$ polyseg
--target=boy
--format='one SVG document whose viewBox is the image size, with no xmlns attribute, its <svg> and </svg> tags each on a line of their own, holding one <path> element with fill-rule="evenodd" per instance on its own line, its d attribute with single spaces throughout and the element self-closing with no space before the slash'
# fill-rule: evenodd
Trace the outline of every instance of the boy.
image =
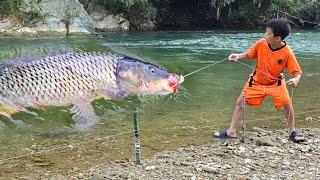
<svg viewBox="0 0 320 180">
<path fill-rule="evenodd" d="M 295 142 L 301 142 L 305 140 L 301 133 L 295 130 L 294 112 L 291 100 L 287 89 L 285 80 L 282 73 L 285 68 L 293 77 L 286 82 L 292 87 L 296 87 L 298 85 L 302 72 L 293 52 L 287 45 L 284 40 L 289 34 L 291 29 L 289 23 L 284 19 L 274 19 L 267 22 L 266 27 L 265 38 L 259 40 L 246 52 L 238 54 L 230 54 L 228 58 L 231 61 L 237 61 L 241 59 L 257 59 L 257 64 L 247 83 L 245 85 L 242 91 L 245 92 L 245 100 L 248 105 L 256 106 L 260 106 L 266 96 L 272 96 L 275 107 L 278 108 L 284 106 L 284 110 L 285 116 L 288 120 L 288 130 L 290 139 Z M 230 126 L 227 131 L 214 133 L 214 137 L 219 138 L 236 138 L 236 129 L 240 120 L 243 118 L 242 109 L 243 98 L 238 96 L 237 104 L 235 108 Z"/>
</svg>

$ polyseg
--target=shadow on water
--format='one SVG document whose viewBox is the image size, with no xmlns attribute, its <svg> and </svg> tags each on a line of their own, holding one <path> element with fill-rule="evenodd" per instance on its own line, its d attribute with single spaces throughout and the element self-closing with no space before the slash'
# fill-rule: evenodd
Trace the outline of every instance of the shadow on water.
<svg viewBox="0 0 320 180">
<path fill-rule="evenodd" d="M 44 168 L 52 172 L 63 174 L 71 174 L 76 172 L 68 171 L 76 167 L 83 169 L 90 168 L 93 164 L 105 163 L 117 159 L 133 159 L 133 143 L 132 110 L 138 106 L 141 132 L 143 158 L 157 152 L 192 145 L 203 144 L 211 140 L 211 133 L 215 130 L 227 129 L 235 103 L 238 95 L 252 69 L 239 64 L 225 61 L 186 78 L 177 95 L 160 97 L 154 96 L 130 96 L 121 101 L 108 101 L 100 99 L 92 102 L 97 113 L 101 120 L 90 132 L 66 134 L 58 137 L 48 138 L 41 136 L 44 132 L 57 128 L 70 128 L 73 124 L 69 110 L 70 106 L 64 107 L 49 107 L 42 110 L 28 109 L 37 113 L 37 117 L 23 112 L 13 115 L 13 119 L 20 120 L 15 123 L 2 116 L 0 118 L 0 160 L 26 154 L 30 155 L 17 160 L 10 160 L 1 165 L 0 174 L 5 174 L 9 177 L 22 176 L 29 172 L 41 174 Z M 70 51 L 109 51 L 110 46 L 123 47 L 143 58 L 176 73 L 185 75 L 195 70 L 225 58 L 231 52 L 241 52 L 250 47 L 262 34 L 257 32 L 213 31 L 194 31 L 186 32 L 173 32 L 123 33 L 106 34 L 101 37 L 80 37 L 28 39 L 0 39 L 0 60 L 20 56 L 43 56 L 49 52 Z M 319 77 L 320 56 L 318 48 L 314 42 L 320 38 L 319 32 L 302 32 L 292 33 L 287 41 L 295 52 L 303 70 L 308 76 L 303 76 L 299 85 L 294 91 L 294 103 L 298 127 L 320 127 L 319 121 L 305 121 L 309 117 L 318 117 L 320 112 L 320 103 L 318 95 L 320 84 Z M 254 108 L 248 107 L 246 115 L 249 129 L 255 126 L 271 129 L 281 129 L 285 127 L 285 123 L 282 111 L 274 110 L 271 99 L 267 99 L 261 108 Z M 31 154 L 37 152 L 46 152 L 37 156 Z M 255 62 L 244 62 L 253 67 Z M 11 170 L 13 165 L 17 167 L 15 171 Z M 276 117 L 271 120 L 267 117 Z M 53 151 L 45 151 L 57 148 Z"/>
</svg>

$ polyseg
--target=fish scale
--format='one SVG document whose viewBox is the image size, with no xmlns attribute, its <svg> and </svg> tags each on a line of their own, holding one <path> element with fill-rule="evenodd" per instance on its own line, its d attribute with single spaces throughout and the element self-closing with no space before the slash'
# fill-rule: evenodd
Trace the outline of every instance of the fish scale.
<svg viewBox="0 0 320 180">
<path fill-rule="evenodd" d="M 177 75 L 152 64 L 138 59 L 123 55 L 116 55 L 108 53 L 98 53 L 72 52 L 68 53 L 52 54 L 45 57 L 22 57 L 6 61 L 0 62 L 0 114 L 12 119 L 11 115 L 20 111 L 33 114 L 33 112 L 28 111 L 27 107 L 41 108 L 47 106 L 65 106 L 70 104 L 74 104 L 70 110 L 73 115 L 72 117 L 75 121 L 74 128 L 83 131 L 97 123 L 99 119 L 96 115 L 90 101 L 100 98 L 120 100 L 130 94 L 138 95 L 145 94 L 152 94 L 163 95 L 176 92 L 179 83 L 181 78 Z"/>
<path fill-rule="evenodd" d="M 40 105 L 60 105 L 73 102 L 65 102 L 74 99 L 80 98 L 80 95 L 86 98 L 95 98 L 93 91 L 104 89 L 116 86 L 116 73 L 117 59 L 119 57 L 106 53 L 78 53 L 67 53 L 43 58 L 32 61 L 28 61 L 24 64 L 5 63 L 8 67 L 0 70 L 0 95 L 5 98 L 15 103 L 27 106 L 36 107 Z M 18 96 L 19 102 L 16 101 Z"/>
</svg>

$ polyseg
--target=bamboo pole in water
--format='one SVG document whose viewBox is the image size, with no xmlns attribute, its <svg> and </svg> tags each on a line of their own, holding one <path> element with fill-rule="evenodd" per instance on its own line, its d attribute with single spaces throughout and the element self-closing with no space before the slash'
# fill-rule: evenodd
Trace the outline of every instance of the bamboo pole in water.
<svg viewBox="0 0 320 180">
<path fill-rule="evenodd" d="M 141 163 L 141 153 L 140 136 L 139 125 L 138 118 L 138 114 L 137 116 L 138 111 L 136 107 L 134 110 L 134 119 L 133 117 L 134 123 L 134 131 L 135 147 L 135 163 L 136 165 L 140 165 Z"/>
<path fill-rule="evenodd" d="M 241 96 L 242 98 L 242 133 L 241 142 L 244 143 L 245 143 L 246 134 L 246 130 L 245 117 L 245 110 L 246 100 L 246 96 L 245 92 L 242 92 Z"/>
</svg>

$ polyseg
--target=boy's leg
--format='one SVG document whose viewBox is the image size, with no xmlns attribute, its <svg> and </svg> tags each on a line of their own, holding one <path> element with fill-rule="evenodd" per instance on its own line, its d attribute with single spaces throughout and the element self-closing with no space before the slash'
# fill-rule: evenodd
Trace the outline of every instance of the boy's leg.
<svg viewBox="0 0 320 180">
<path fill-rule="evenodd" d="M 285 117 L 287 121 L 287 125 L 288 131 L 291 135 L 292 130 L 293 131 L 295 131 L 295 125 L 294 112 L 292 104 L 286 104 L 285 106 L 284 104 L 284 109 Z"/>
<path fill-rule="evenodd" d="M 234 110 L 231 123 L 229 129 L 225 132 L 216 132 L 214 133 L 214 137 L 226 138 L 223 136 L 230 137 L 236 137 L 236 130 L 240 121 L 243 119 L 243 103 L 244 99 L 243 98 L 239 98 L 237 102 L 237 104 Z"/>
<path fill-rule="evenodd" d="M 237 104 L 234 110 L 231 123 L 229 129 L 228 128 L 227 133 L 230 137 L 231 136 L 235 137 L 236 135 L 236 131 L 239 123 L 243 118 L 243 100 L 245 100 L 241 98 L 237 103 Z"/>
<path fill-rule="evenodd" d="M 295 142 L 301 142 L 305 140 L 301 133 L 295 130 L 295 120 L 294 111 L 291 99 L 289 95 L 288 90 L 284 81 L 283 79 L 283 83 L 281 85 L 274 88 L 269 88 L 267 92 L 267 95 L 269 95 L 273 97 L 273 100 L 276 108 L 281 108 L 279 107 L 284 106 L 284 111 L 285 117 L 287 121 L 287 129 L 289 133 L 290 139 L 291 139 Z"/>
<path fill-rule="evenodd" d="M 265 95 L 264 93 L 265 91 L 263 87 L 262 88 L 257 86 L 251 87 L 250 88 L 247 82 L 243 89 L 241 95 L 238 97 L 236 106 L 233 113 L 232 120 L 230 126 L 227 131 L 221 132 L 216 132 L 214 133 L 214 137 L 219 138 L 226 138 L 223 136 L 232 137 L 236 137 L 236 131 L 240 121 L 243 119 L 243 109 L 244 101 L 246 101 L 246 104 L 256 106 L 258 106 L 263 102 Z M 245 97 L 243 96 L 243 92 L 245 92 Z"/>
<path fill-rule="evenodd" d="M 295 130 L 295 123 L 294 112 L 292 104 L 287 104 L 283 106 L 285 107 L 284 108 L 285 116 L 287 120 L 287 126 L 289 134 L 290 139 L 295 142 L 301 142 L 305 141 L 305 139 L 303 135 L 299 132 Z"/>
</svg>

